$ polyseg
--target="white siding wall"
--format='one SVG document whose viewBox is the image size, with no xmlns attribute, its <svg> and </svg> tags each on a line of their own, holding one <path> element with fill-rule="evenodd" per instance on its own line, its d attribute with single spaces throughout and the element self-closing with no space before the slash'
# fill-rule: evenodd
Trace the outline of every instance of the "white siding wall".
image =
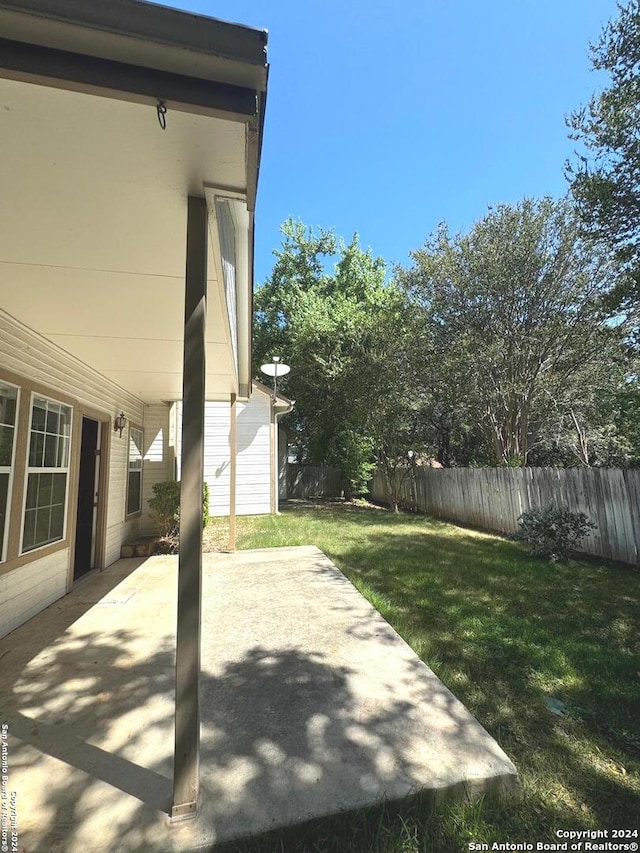
<svg viewBox="0 0 640 853">
<path fill-rule="evenodd" d="M 255 390 L 249 403 L 237 403 L 237 448 L 236 511 L 237 515 L 265 514 L 271 512 L 270 484 L 271 478 L 270 427 L 270 400 L 267 394 Z M 209 511 L 211 516 L 223 516 L 229 514 L 230 462 L 230 407 L 228 403 L 207 402 L 205 408 L 205 448 L 204 475 L 210 489 L 210 500 Z M 179 471 L 180 431 L 182 408 L 180 402 L 176 405 L 178 457 L 178 477 Z"/>
<path fill-rule="evenodd" d="M 140 520 L 138 516 L 125 522 L 128 469 L 128 429 L 125 429 L 121 437 L 116 433 L 112 433 L 110 456 L 105 551 L 105 567 L 119 559 L 122 544 L 138 536 L 140 527 Z M 132 418 L 132 422 L 139 424 L 143 421 L 142 416 Z"/>
<path fill-rule="evenodd" d="M 0 575 L 0 637 L 5 635 L 67 593 L 66 589 L 69 554 L 69 549 L 65 549 L 22 566 L 10 572 Z"/>
<path fill-rule="evenodd" d="M 209 486 L 209 512 L 211 516 L 227 515 L 229 510 L 230 470 L 230 406 L 225 403 L 210 402 L 205 404 L 205 440 L 204 477 Z M 242 404 L 237 404 L 237 410 L 239 414 Z M 240 502 L 238 500 L 237 505 L 239 513 Z"/>
<path fill-rule="evenodd" d="M 288 449 L 288 438 L 286 429 L 278 430 L 278 496 L 279 500 L 287 500 L 287 471 Z"/>
<path fill-rule="evenodd" d="M 174 478 L 175 474 L 174 464 L 175 450 L 173 443 L 173 431 L 171 427 L 171 411 L 170 404 L 164 403 L 159 405 L 145 406 L 142 508 L 141 528 L 146 533 L 154 533 L 154 525 L 149 513 L 148 501 L 153 497 L 153 484 Z"/>
<path fill-rule="evenodd" d="M 104 378 L 77 359 L 16 321 L 0 309 L 0 367 L 59 391 L 95 409 L 101 410 L 112 416 L 123 410 L 127 417 L 141 424 L 143 417 L 143 404 L 136 398 Z"/>
<path fill-rule="evenodd" d="M 62 350 L 31 331 L 0 310 L 0 367 L 28 380 L 42 384 L 54 395 L 58 392 L 74 399 L 79 405 L 103 412 L 110 419 L 122 409 L 130 422 L 143 423 L 144 408 L 141 402 Z M 27 564 L 0 575 L 0 636 L 4 635 L 65 594 L 70 556 L 70 549 L 63 549 L 45 557 L 37 558 Z M 105 564 L 109 565 L 119 558 L 121 544 L 137 534 L 140 521 L 125 522 L 125 508 L 128 450 L 125 431 L 121 439 L 113 432 L 109 464 L 108 501 L 106 525 Z"/>
<path fill-rule="evenodd" d="M 262 514 L 271 512 L 271 499 L 270 404 L 269 397 L 263 393 L 254 391 L 249 403 L 238 404 L 237 435 L 238 458 L 237 467 L 236 514 Z M 228 513 L 228 500 L 225 513 Z"/>
</svg>

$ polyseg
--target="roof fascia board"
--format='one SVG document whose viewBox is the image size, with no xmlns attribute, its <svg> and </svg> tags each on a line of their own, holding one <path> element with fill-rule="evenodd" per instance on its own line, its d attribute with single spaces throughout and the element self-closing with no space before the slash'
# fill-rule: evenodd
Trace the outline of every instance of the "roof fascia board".
<svg viewBox="0 0 640 853">
<path fill-rule="evenodd" d="M 253 389 L 261 392 L 273 399 L 273 389 L 254 379 L 252 382 Z M 292 404 L 296 402 L 278 392 L 276 393 L 276 399 L 284 404 Z"/>
<path fill-rule="evenodd" d="M 191 50 L 262 66 L 266 65 L 266 44 L 268 35 L 266 31 L 224 21 L 214 18 L 139 0 L 112 0 L 97 2 L 88 2 L 84 0 L 2 0 L 0 7 L 21 13 L 133 37 L 186 48 Z"/>
<path fill-rule="evenodd" d="M 258 108 L 257 92 L 251 89 L 109 60 L 0 38 L 0 75 L 13 79 L 44 84 L 86 93 L 103 95 L 143 103 L 164 102 L 168 108 L 242 121 L 247 121 L 256 117 Z"/>
</svg>

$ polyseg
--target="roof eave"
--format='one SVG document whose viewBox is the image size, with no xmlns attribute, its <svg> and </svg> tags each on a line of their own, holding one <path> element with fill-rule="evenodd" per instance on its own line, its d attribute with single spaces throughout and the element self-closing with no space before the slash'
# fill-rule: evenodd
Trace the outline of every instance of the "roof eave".
<svg viewBox="0 0 640 853">
<path fill-rule="evenodd" d="M 98 3 L 89 3 L 85 0 L 1 0 L 0 10 L 30 16 L 32 20 L 39 18 L 81 28 L 160 44 L 166 47 L 174 46 L 210 56 L 214 56 L 264 68 L 266 64 L 266 45 L 268 35 L 266 31 L 140 0 L 102 0 Z"/>
</svg>

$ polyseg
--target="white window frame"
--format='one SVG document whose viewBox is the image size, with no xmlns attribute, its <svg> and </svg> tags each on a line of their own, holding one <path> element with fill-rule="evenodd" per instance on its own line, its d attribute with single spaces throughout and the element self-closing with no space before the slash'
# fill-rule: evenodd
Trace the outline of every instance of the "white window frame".
<svg viewBox="0 0 640 853">
<path fill-rule="evenodd" d="M 19 555 L 34 553 L 42 549 L 65 541 L 67 533 L 69 488 L 71 452 L 73 437 L 73 408 L 70 404 L 44 394 L 31 392 L 26 448 L 26 459 L 21 519 L 21 529 Z M 62 535 L 57 539 L 24 550 L 24 535 L 27 504 L 29 474 L 59 474 L 64 473 L 66 476 Z M 30 466 L 29 461 L 34 404 L 35 399 L 41 399 L 47 402 L 62 406 L 69 410 L 69 443 L 66 466 L 52 467 Z"/>
<path fill-rule="evenodd" d="M 144 460 L 144 429 L 130 424 L 129 429 L 127 451 L 127 476 L 125 506 L 125 517 L 129 519 L 142 513 L 143 458 Z M 139 507 L 129 512 L 130 477 L 132 473 L 139 473 L 140 477 Z M 132 432 L 138 433 L 140 437 L 139 447 L 140 451 L 139 467 L 132 468 L 131 450 Z"/>
<path fill-rule="evenodd" d="M 0 466 L 0 474 L 8 474 L 7 499 L 5 513 L 5 520 L 3 534 L 3 544 L 0 555 L 0 564 L 5 562 L 8 544 L 8 537 L 12 504 L 13 485 L 15 466 L 16 449 L 19 424 L 19 417 L 21 393 L 21 387 L 0 379 L 0 385 L 6 387 L 11 388 L 16 390 L 16 405 L 15 418 L 13 426 L 13 441 L 10 466 Z"/>
</svg>

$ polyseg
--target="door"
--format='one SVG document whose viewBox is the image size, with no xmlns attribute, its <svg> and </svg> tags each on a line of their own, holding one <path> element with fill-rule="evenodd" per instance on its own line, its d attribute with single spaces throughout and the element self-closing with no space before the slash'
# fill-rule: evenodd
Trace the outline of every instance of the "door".
<svg viewBox="0 0 640 853">
<path fill-rule="evenodd" d="M 78 489 L 78 502 L 76 524 L 74 568 L 74 581 L 95 567 L 97 515 L 99 488 L 99 449 L 100 423 L 92 418 L 82 417 L 82 428 Z"/>
</svg>

